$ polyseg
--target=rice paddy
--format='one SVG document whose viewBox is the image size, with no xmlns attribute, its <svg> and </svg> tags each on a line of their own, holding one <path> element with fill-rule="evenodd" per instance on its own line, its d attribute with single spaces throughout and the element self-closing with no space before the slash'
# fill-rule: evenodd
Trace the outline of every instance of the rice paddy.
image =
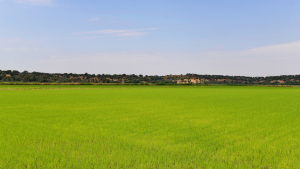
<svg viewBox="0 0 300 169">
<path fill-rule="evenodd" d="M 300 88 L 245 86 L 136 86 L 4 86 L 0 86 L 0 168 L 145 168 L 300 168 Z"/>
</svg>

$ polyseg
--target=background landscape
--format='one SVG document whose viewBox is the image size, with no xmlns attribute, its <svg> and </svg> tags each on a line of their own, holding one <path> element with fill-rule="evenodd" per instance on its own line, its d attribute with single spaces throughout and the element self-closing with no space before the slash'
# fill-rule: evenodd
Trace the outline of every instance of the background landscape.
<svg viewBox="0 0 300 169">
<path fill-rule="evenodd" d="M 246 85 L 300 85 L 300 75 L 284 75 L 280 76 L 258 77 L 235 76 L 213 75 L 200 75 L 196 74 L 176 75 L 168 75 L 164 76 L 152 75 L 137 75 L 133 74 L 129 75 L 123 74 L 116 74 L 112 75 L 106 74 L 92 74 L 84 73 L 86 74 L 60 73 L 52 73 L 30 72 L 26 71 L 20 72 L 15 70 L 1 71 L 0 69 L 0 82 L 26 82 L 49 83 L 102 83 L 119 84 L 117 83 L 126 84 L 130 83 L 133 84 L 228 84 L 235 85 L 233 84 Z"/>
</svg>

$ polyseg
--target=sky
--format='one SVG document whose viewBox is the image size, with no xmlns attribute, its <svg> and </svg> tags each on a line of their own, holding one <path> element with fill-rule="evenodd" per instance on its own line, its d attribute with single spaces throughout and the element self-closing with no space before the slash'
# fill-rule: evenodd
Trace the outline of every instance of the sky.
<svg viewBox="0 0 300 169">
<path fill-rule="evenodd" d="M 293 0 L 175 0 L 79 0 L 0 0 L 0 70 L 32 71 L 54 73 L 80 73 L 103 74 L 133 74 L 156 75 L 183 74 L 190 73 L 215 75 L 256 76 L 294 75 L 300 74 L 300 1 Z"/>
</svg>

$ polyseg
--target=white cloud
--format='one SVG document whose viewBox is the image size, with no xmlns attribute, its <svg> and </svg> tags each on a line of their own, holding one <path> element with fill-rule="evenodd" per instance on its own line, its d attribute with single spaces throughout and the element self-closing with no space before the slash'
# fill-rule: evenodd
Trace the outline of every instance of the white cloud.
<svg viewBox="0 0 300 169">
<path fill-rule="evenodd" d="M 15 51 L 28 51 L 26 52 L 32 51 L 36 51 L 40 49 L 37 47 L 36 46 L 38 42 L 39 41 L 30 41 L 19 38 L 9 38 L 7 39 L 0 39 L 0 51 L 12 52 Z"/>
<path fill-rule="evenodd" d="M 279 44 L 264 46 L 248 49 L 240 51 L 230 51 L 216 52 L 206 53 L 207 56 L 214 58 L 263 58 L 271 58 L 269 59 L 276 58 L 282 58 L 282 59 L 286 58 L 295 57 L 299 57 L 300 59 L 300 41 L 296 41 L 296 42 L 287 43 L 283 44 Z"/>
<path fill-rule="evenodd" d="M 84 32 L 74 33 L 77 34 L 110 34 L 121 33 L 128 32 L 131 30 L 101 30 L 97 31 Z"/>
<path fill-rule="evenodd" d="M 147 31 L 155 30 L 157 28 L 149 28 L 147 29 L 140 29 L 124 30 L 118 30 L 114 29 L 100 30 L 96 31 L 82 32 L 77 32 L 72 34 L 101 34 L 105 35 L 120 36 L 128 37 L 137 36 L 141 36 L 147 34 Z"/>
<path fill-rule="evenodd" d="M 22 47 L 18 48 L 4 48 L 3 51 L 36 51 L 39 49 L 37 48 L 31 48 L 25 47 Z"/>
<path fill-rule="evenodd" d="M 141 36 L 147 34 L 144 32 L 126 32 L 122 33 L 116 34 L 116 36 L 122 36 L 126 37 L 137 36 Z"/>
<path fill-rule="evenodd" d="M 300 41 L 296 41 L 298 42 L 295 42 L 283 44 L 272 45 L 260 47 L 252 49 L 247 50 L 244 52 L 255 53 L 267 54 L 280 55 L 289 53 L 289 55 L 294 55 L 295 53 L 299 54 L 300 50 Z"/>
<path fill-rule="evenodd" d="M 25 3 L 33 5 L 38 5 L 47 6 L 51 6 L 53 4 L 53 0 L 15 0 L 16 3 Z"/>
</svg>

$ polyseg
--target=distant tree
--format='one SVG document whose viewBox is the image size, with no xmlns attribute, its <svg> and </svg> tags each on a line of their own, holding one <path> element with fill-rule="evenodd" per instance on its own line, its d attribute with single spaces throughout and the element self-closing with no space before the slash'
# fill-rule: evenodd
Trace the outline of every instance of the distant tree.
<svg viewBox="0 0 300 169">
<path fill-rule="evenodd" d="M 29 78 L 29 81 L 34 82 L 34 81 L 38 81 L 37 77 L 35 75 L 31 75 Z"/>
<path fill-rule="evenodd" d="M 13 73 L 15 75 L 19 74 L 20 72 L 16 70 L 13 70 L 12 74 Z"/>
<path fill-rule="evenodd" d="M 52 77 L 53 82 L 54 81 L 56 81 L 60 78 L 59 77 L 55 75 L 55 76 Z"/>
<path fill-rule="evenodd" d="M 44 83 L 49 82 L 48 79 L 41 79 L 40 83 L 41 82 Z"/>
<path fill-rule="evenodd" d="M 63 82 L 68 83 L 72 81 L 68 78 L 67 78 L 63 80 L 65 81 Z"/>
<path fill-rule="evenodd" d="M 23 82 L 28 82 L 29 78 L 26 76 L 24 77 L 23 78 Z"/>
</svg>

